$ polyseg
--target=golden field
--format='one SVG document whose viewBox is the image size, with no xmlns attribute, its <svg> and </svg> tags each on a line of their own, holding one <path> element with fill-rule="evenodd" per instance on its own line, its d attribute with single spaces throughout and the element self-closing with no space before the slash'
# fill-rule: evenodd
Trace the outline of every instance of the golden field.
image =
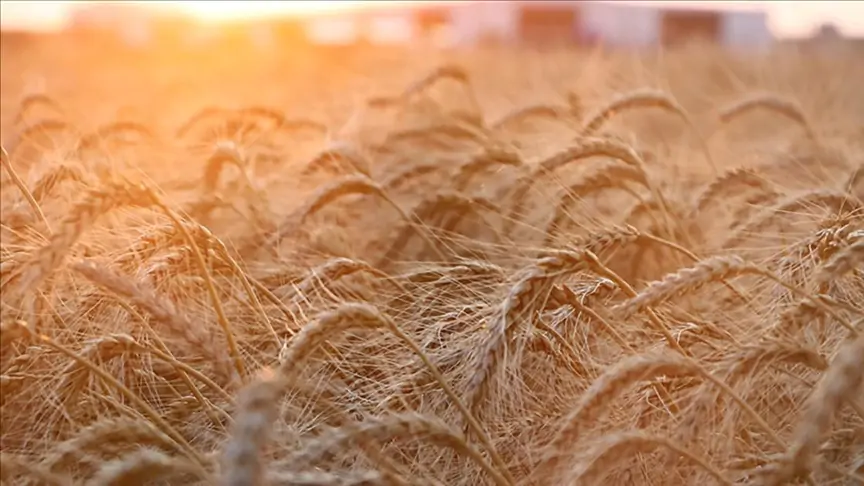
<svg viewBox="0 0 864 486">
<path fill-rule="evenodd" d="M 2 297 L 0 471 L 4 484 L 91 485 L 182 484 L 261 485 L 852 485 L 864 483 L 864 271 L 864 99 L 860 53 L 843 49 L 818 55 L 785 47 L 766 53 L 727 53 L 705 45 L 632 54 L 597 50 L 479 50 L 452 52 L 371 48 L 274 53 L 234 50 L 133 52 L 60 40 L 5 41 L 1 48 L 3 157 L 0 274 Z"/>
</svg>

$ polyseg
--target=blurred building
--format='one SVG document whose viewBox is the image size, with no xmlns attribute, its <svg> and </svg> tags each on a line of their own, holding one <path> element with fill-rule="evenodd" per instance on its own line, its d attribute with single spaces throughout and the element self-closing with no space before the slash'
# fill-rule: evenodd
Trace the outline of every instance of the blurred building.
<svg viewBox="0 0 864 486">
<path fill-rule="evenodd" d="M 72 23 L 73 31 L 109 33 L 131 46 L 147 46 L 157 42 L 174 46 L 203 47 L 227 43 L 234 45 L 245 43 L 260 48 L 275 48 L 309 42 L 322 45 L 383 44 L 403 45 L 417 43 L 454 47 L 466 47 L 489 44 L 542 46 L 603 44 L 610 47 L 637 48 L 661 45 L 671 46 L 697 39 L 726 47 L 750 49 L 771 44 L 773 37 L 767 25 L 767 13 L 753 10 L 723 10 L 711 8 L 675 8 L 611 1 L 558 1 L 540 0 L 502 1 L 431 2 L 412 5 L 384 2 L 359 10 L 324 14 L 302 19 L 269 18 L 229 25 L 202 25 L 183 18 L 176 11 L 160 10 L 157 3 L 145 6 L 118 3 L 83 6 L 75 12 Z"/>
<path fill-rule="evenodd" d="M 643 47 L 661 45 L 674 45 L 697 39 L 728 47 L 753 47 L 767 45 L 773 41 L 765 12 L 749 10 L 691 9 L 599 1 L 563 1 L 528 0 L 524 1 L 466 2 L 441 2 L 431 5 L 395 7 L 391 6 L 310 20 L 313 33 L 327 24 L 352 25 L 343 29 L 345 41 L 351 31 L 353 37 L 379 38 L 386 37 L 388 41 L 419 41 L 436 39 L 452 45 L 467 46 L 488 43 L 519 45 L 582 44 L 600 43 L 613 47 Z M 398 31 L 400 35 L 385 35 L 385 31 Z M 379 22 L 378 18 L 388 18 L 387 22 Z"/>
</svg>

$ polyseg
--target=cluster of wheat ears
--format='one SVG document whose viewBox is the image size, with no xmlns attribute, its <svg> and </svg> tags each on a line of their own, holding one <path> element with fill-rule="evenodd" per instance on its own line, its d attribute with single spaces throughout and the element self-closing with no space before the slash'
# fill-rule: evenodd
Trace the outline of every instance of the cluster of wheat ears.
<svg viewBox="0 0 864 486">
<path fill-rule="evenodd" d="M 708 116 L 693 115 L 668 90 L 636 89 L 594 101 L 574 90 L 559 104 L 532 104 L 490 121 L 473 78 L 462 64 L 448 63 L 421 74 L 399 93 L 369 98 L 340 131 L 312 118 L 291 118 L 273 106 L 207 107 L 168 133 L 141 122 L 118 120 L 84 132 L 58 99 L 40 92 L 19 98 L 2 157 L 2 317 L 0 475 L 5 484 L 88 485 L 176 484 L 311 485 L 819 484 L 864 485 L 864 271 L 864 171 L 860 127 L 827 133 L 791 95 L 759 91 L 714 105 Z M 292 139 L 318 139 L 319 152 L 302 164 L 282 165 Z M 749 163 L 744 152 L 764 137 L 775 151 L 766 163 Z M 458 104 L 429 94 L 443 84 L 460 93 Z M 378 112 L 394 113 L 389 126 L 363 124 Z M 686 159 L 695 174 L 685 175 L 666 158 Z M 171 171 L 181 157 L 200 170 Z M 752 128 L 749 138 L 733 133 L 737 125 Z"/>
</svg>

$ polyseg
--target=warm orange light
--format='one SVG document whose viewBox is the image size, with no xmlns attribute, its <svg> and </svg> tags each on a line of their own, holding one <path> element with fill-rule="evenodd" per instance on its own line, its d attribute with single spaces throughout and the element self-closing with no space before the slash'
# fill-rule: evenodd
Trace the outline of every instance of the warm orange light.
<svg viewBox="0 0 864 486">
<path fill-rule="evenodd" d="M 344 11 L 363 7 L 373 2 L 363 1 L 345 1 L 323 0 L 304 1 L 300 0 L 286 1 L 205 1 L 171 2 L 177 7 L 197 20 L 207 22 L 212 21 L 217 22 L 267 17 L 277 15 L 303 16 L 323 13 Z"/>
</svg>

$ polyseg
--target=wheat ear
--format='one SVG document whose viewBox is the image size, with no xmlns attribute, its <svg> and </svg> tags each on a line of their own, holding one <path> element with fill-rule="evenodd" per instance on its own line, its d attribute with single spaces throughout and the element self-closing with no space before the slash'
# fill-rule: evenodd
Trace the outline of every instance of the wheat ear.
<svg viewBox="0 0 864 486">
<path fill-rule="evenodd" d="M 94 486 L 144 486 L 158 480 L 163 480 L 167 477 L 174 477 L 182 475 L 196 475 L 200 479 L 207 480 L 207 476 L 201 476 L 202 470 L 187 460 L 170 457 L 161 452 L 151 449 L 143 448 L 106 463 L 101 468 L 87 484 Z"/>
<path fill-rule="evenodd" d="M 4 147 L 0 146 L 0 162 L 12 179 L 13 182 L 25 198 L 33 211 L 51 235 L 51 227 L 40 206 L 37 201 L 31 193 L 22 179 L 18 175 L 11 163 L 9 155 Z"/>
<path fill-rule="evenodd" d="M 466 394 L 469 410 L 473 412 L 479 407 L 489 394 L 490 382 L 505 359 L 504 355 L 510 345 L 517 330 L 531 324 L 534 318 L 533 313 L 539 301 L 543 308 L 553 287 L 555 277 L 574 273 L 586 268 L 583 254 L 575 252 L 561 252 L 556 256 L 551 256 L 540 259 L 524 270 L 518 282 L 512 287 L 495 315 L 487 337 L 480 352 L 479 359 L 469 377 Z"/>
<path fill-rule="evenodd" d="M 567 165 L 593 157 L 604 156 L 618 160 L 644 173 L 644 162 L 637 152 L 625 144 L 610 139 L 590 138 L 585 138 L 543 160 L 528 174 L 519 179 L 513 188 L 511 198 L 512 204 L 510 212 L 504 223 L 503 231 L 508 234 L 524 206 L 524 201 L 534 184 L 555 171 Z"/>
<path fill-rule="evenodd" d="M 309 175 L 321 168 L 340 163 L 346 163 L 356 174 L 371 177 L 370 164 L 356 146 L 343 141 L 332 144 L 320 153 L 311 160 L 302 171 L 302 175 Z"/>
<path fill-rule="evenodd" d="M 63 116 L 65 113 L 59 102 L 45 93 L 32 93 L 22 98 L 19 104 L 18 111 L 15 116 L 12 123 L 16 125 L 23 121 L 27 112 L 28 111 L 38 105 L 43 105 L 49 108 L 59 115 Z"/>
<path fill-rule="evenodd" d="M 330 452 L 343 448 L 348 443 L 355 441 L 374 440 L 380 442 L 386 442 L 398 437 L 410 438 L 419 437 L 438 445 L 452 449 L 457 453 L 469 458 L 483 469 L 493 480 L 496 485 L 503 486 L 514 484 L 491 465 L 467 442 L 466 438 L 439 420 L 416 413 L 404 413 L 371 420 L 326 432 L 305 447 L 303 451 L 291 458 L 291 463 L 298 468 L 309 467 Z"/>
<path fill-rule="evenodd" d="M 725 477 L 720 471 L 709 463 L 707 459 L 700 456 L 690 450 L 685 446 L 678 444 L 669 438 L 653 435 L 640 431 L 619 433 L 606 438 L 593 457 L 570 478 L 576 484 L 592 485 L 601 482 L 612 468 L 626 458 L 641 453 L 647 453 L 659 448 L 663 448 L 674 453 L 687 460 L 709 474 L 718 484 L 726 486 L 733 486 L 733 482 Z"/>
<path fill-rule="evenodd" d="M 699 141 L 704 154 L 715 175 L 719 175 L 719 170 L 710 152 L 707 142 L 688 112 L 671 95 L 661 91 L 645 88 L 641 88 L 623 94 L 614 98 L 601 107 L 583 123 L 581 131 L 583 136 L 590 136 L 594 134 L 609 120 L 617 114 L 629 110 L 645 108 L 657 108 L 676 115 L 687 124 L 689 128 Z"/>
<path fill-rule="evenodd" d="M 859 391 L 864 381 L 864 332 L 842 347 L 819 382 L 808 402 L 794 434 L 787 458 L 768 484 L 772 486 L 783 484 L 797 476 L 806 476 L 810 470 L 824 435 L 828 432 L 836 414 L 845 400 L 853 400 L 860 395 Z"/>
<path fill-rule="evenodd" d="M 535 117 L 557 120 L 567 120 L 573 116 L 568 107 L 548 104 L 538 104 L 518 108 L 507 113 L 496 121 L 490 124 L 491 130 L 499 130 L 512 123 Z"/>
<path fill-rule="evenodd" d="M 748 113 L 760 109 L 764 109 L 781 115 L 799 124 L 804 128 L 809 139 L 813 141 L 817 140 L 814 130 L 799 104 L 792 100 L 773 93 L 756 93 L 743 98 L 720 110 L 718 116 L 721 124 L 726 125 Z"/>
<path fill-rule="evenodd" d="M 0 452 L 0 477 L 4 482 L 11 481 L 15 477 L 19 475 L 27 475 L 39 480 L 41 484 L 49 486 L 73 486 L 72 478 L 53 473 L 38 465 L 34 464 L 19 456 L 5 452 Z"/>
</svg>

